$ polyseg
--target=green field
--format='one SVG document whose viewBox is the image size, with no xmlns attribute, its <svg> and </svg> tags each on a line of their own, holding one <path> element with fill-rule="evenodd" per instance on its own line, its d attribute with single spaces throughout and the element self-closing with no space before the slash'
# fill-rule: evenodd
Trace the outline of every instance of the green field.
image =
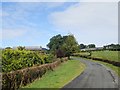
<svg viewBox="0 0 120 90">
<path fill-rule="evenodd" d="M 116 61 L 120 61 L 119 55 L 117 54 L 120 54 L 120 51 L 110 51 L 107 50 L 103 51 L 92 51 L 91 53 L 91 57 L 97 58 L 108 59 L 106 60 Z M 81 52 L 77 54 L 84 55 L 87 56 L 85 55 L 90 55 L 90 53 L 88 52 Z"/>
<path fill-rule="evenodd" d="M 85 68 L 85 65 L 80 62 L 81 61 L 75 60 L 70 60 L 68 61 L 64 63 L 63 63 L 53 71 L 50 71 L 45 74 L 42 78 L 37 80 L 30 84 L 22 88 L 60 88 L 62 87 L 69 82 L 82 73 Z"/>
<path fill-rule="evenodd" d="M 118 57 L 118 53 L 120 53 L 120 52 L 116 51 L 93 51 L 92 53 L 92 57 L 100 58 L 109 60 L 114 61 L 120 61 Z"/>
<path fill-rule="evenodd" d="M 76 54 L 83 55 L 87 56 L 91 54 L 88 52 L 80 52 L 78 53 L 74 53 Z"/>
</svg>

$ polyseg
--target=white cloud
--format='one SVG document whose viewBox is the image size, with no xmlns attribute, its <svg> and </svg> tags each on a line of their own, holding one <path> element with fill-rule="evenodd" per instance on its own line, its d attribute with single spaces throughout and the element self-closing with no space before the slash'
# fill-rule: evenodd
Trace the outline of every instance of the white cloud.
<svg viewBox="0 0 120 90">
<path fill-rule="evenodd" d="M 2 39 L 5 39 L 3 40 L 8 39 L 12 39 L 20 37 L 24 35 L 27 31 L 25 30 L 17 29 L 19 30 L 9 29 L 6 29 L 2 30 Z"/>
<path fill-rule="evenodd" d="M 79 42 L 90 43 L 90 42 L 97 43 L 100 45 L 106 43 L 117 42 L 118 40 L 117 41 L 118 35 L 117 37 L 118 29 L 118 8 L 117 3 L 99 3 L 91 2 L 87 2 L 85 3 L 80 3 L 76 5 L 70 7 L 64 11 L 59 12 L 55 12 L 53 13 L 49 16 L 50 20 L 54 26 L 55 26 L 61 30 L 65 30 L 62 32 L 68 32 L 68 31 L 74 34 L 77 38 Z"/>
</svg>

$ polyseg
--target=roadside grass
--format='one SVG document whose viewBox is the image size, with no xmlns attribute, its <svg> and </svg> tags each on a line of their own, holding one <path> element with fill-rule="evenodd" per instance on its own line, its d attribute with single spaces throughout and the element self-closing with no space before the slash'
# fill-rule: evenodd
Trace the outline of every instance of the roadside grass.
<svg viewBox="0 0 120 90">
<path fill-rule="evenodd" d="M 120 67 L 115 66 L 111 64 L 106 63 L 101 61 L 97 61 L 97 62 L 102 64 L 110 68 L 114 71 L 115 71 L 115 72 L 120 78 Z"/>
<path fill-rule="evenodd" d="M 81 74 L 84 70 L 85 68 L 85 64 L 82 63 L 78 60 L 68 60 L 68 61 L 61 64 L 61 65 L 54 69 L 56 70 L 52 71 L 48 71 L 42 78 L 40 78 L 32 83 L 27 85 L 28 86 L 22 87 L 25 88 L 60 88 L 62 87 L 71 81 L 76 77 Z"/>
<path fill-rule="evenodd" d="M 118 75 L 120 78 L 120 67 L 115 66 L 111 64 L 100 61 L 88 59 L 85 60 L 91 60 L 91 61 L 99 63 L 104 65 L 113 70 L 117 76 Z"/>
<path fill-rule="evenodd" d="M 106 50 L 104 51 L 94 51 L 92 52 L 92 56 L 90 57 L 93 57 L 105 59 L 113 61 L 119 61 L 120 63 L 118 56 L 118 55 L 120 52 L 120 51 L 110 51 Z"/>
</svg>

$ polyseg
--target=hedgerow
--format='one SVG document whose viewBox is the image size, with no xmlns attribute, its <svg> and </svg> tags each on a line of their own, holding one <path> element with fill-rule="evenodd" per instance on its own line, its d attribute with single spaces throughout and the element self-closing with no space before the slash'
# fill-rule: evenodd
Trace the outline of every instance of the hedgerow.
<svg viewBox="0 0 120 90">
<path fill-rule="evenodd" d="M 92 57 L 88 55 L 85 55 L 75 54 L 72 56 L 78 56 L 83 58 L 92 59 L 93 60 L 102 61 L 113 65 L 116 66 L 120 67 L 120 62 L 118 61 L 113 61 L 106 59 L 96 57 Z"/>
<path fill-rule="evenodd" d="M 28 67 L 31 67 L 35 65 L 38 65 L 47 63 L 52 62 L 52 61 L 54 57 L 54 56 L 44 54 L 38 53 L 40 52 L 36 52 L 25 50 L 21 50 L 23 51 L 19 50 L 6 49 L 2 51 L 2 71 L 5 72 L 15 71 L 16 70 Z"/>
<path fill-rule="evenodd" d="M 49 70 L 52 70 L 53 71 L 55 67 L 62 63 L 62 62 L 67 61 L 67 58 L 63 58 L 65 59 L 57 59 L 55 62 L 41 65 L 37 66 L 30 67 L 23 69 L 15 71 L 12 71 L 7 73 L 3 73 L 2 78 L 2 90 L 9 90 L 7 89 L 12 90 L 16 90 L 21 87 L 26 85 L 34 81 L 35 79 L 40 78 Z"/>
</svg>

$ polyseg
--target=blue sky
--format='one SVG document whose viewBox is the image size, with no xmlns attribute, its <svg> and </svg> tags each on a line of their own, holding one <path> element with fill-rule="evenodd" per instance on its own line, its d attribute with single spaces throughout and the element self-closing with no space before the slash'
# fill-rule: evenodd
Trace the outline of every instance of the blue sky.
<svg viewBox="0 0 120 90">
<path fill-rule="evenodd" d="M 97 45 L 98 46 L 100 46 L 112 43 L 117 43 L 118 39 L 118 24 L 117 22 L 118 18 L 117 7 L 117 3 L 99 3 L 95 2 L 91 3 L 85 2 L 86 3 L 80 2 L 35 2 L 37 3 L 29 2 L 2 2 L 2 14 L 0 14 L 0 16 L 2 19 L 2 44 L 0 47 L 15 46 L 20 46 L 18 45 L 27 46 L 38 46 L 46 47 L 46 45 L 51 37 L 58 34 L 65 35 L 69 34 L 67 33 L 73 33 L 76 38 L 79 44 L 81 43 L 88 44 L 93 43 Z"/>
</svg>

